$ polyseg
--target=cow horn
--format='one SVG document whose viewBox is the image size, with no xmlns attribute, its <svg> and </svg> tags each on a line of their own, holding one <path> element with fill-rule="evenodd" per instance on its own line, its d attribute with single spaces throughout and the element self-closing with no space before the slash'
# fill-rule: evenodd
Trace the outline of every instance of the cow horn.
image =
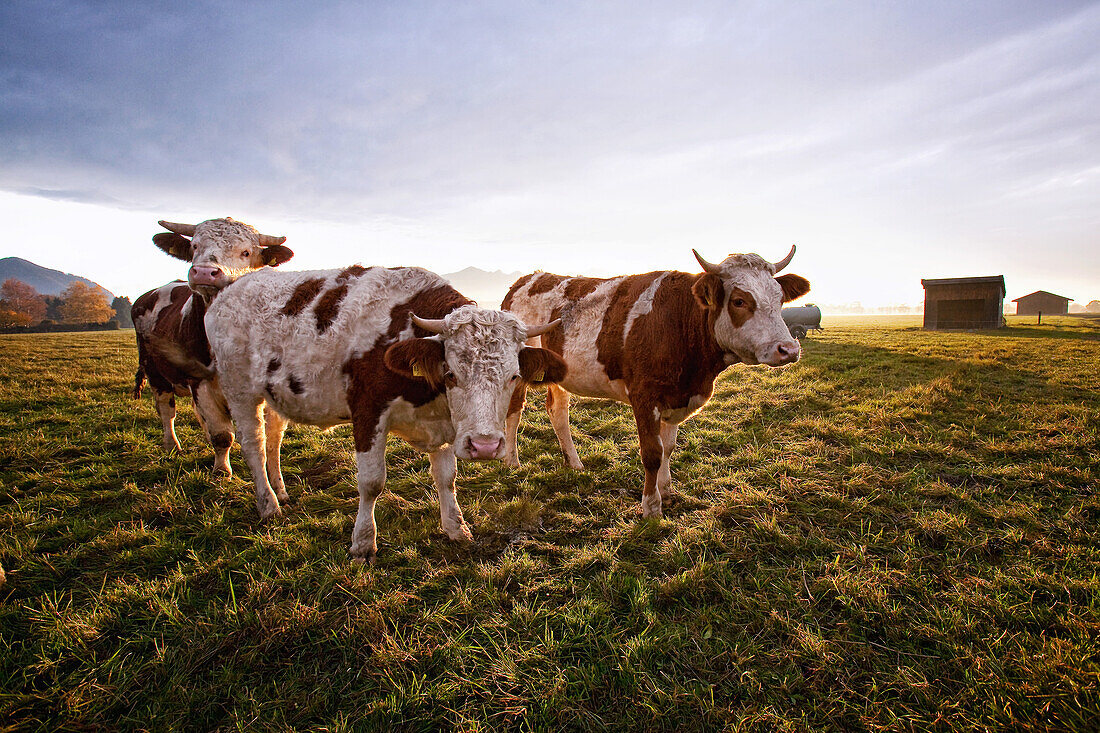
<svg viewBox="0 0 1100 733">
<path fill-rule="evenodd" d="M 258 234 L 259 244 L 263 247 L 273 246 L 282 244 L 288 239 L 284 236 L 279 237 L 263 234 Z"/>
<path fill-rule="evenodd" d="M 161 220 L 157 222 L 163 227 L 174 233 L 184 236 L 190 237 L 194 235 L 196 227 L 195 225 L 176 223 Z"/>
<path fill-rule="evenodd" d="M 783 270 L 791 261 L 796 251 L 796 246 L 792 244 L 792 246 L 787 256 L 774 264 L 774 270 L 773 274 L 776 274 Z"/>
<path fill-rule="evenodd" d="M 548 323 L 543 325 L 531 327 L 527 327 L 527 337 L 532 338 L 539 336 L 553 329 L 561 324 L 561 318 L 558 318 Z"/>
<path fill-rule="evenodd" d="M 435 334 L 443 334 L 445 325 L 444 319 L 422 319 L 414 314 L 410 316 L 413 324 L 425 330 Z"/>
<path fill-rule="evenodd" d="M 711 263 L 702 258 L 697 251 L 693 249 L 692 251 L 701 266 L 705 272 L 713 274 L 722 274 L 719 266 Z"/>
</svg>

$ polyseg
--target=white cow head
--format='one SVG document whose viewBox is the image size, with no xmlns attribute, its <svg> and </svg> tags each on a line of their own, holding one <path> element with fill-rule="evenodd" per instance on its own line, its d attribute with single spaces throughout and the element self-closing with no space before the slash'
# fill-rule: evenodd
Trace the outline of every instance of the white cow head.
<svg viewBox="0 0 1100 733">
<path fill-rule="evenodd" d="M 467 305 L 454 310 L 443 319 L 429 320 L 412 316 L 413 323 L 437 336 L 403 340 L 390 347 L 384 356 L 387 367 L 404 376 L 426 379 L 433 387 L 445 390 L 455 434 L 454 449 L 459 459 L 501 459 L 505 449 L 505 421 L 512 394 L 521 381 L 535 385 L 557 382 L 565 378 L 566 365 L 558 355 L 545 349 L 524 346 L 525 341 L 558 326 L 560 321 L 533 328 L 527 327 L 511 313 Z"/>
<path fill-rule="evenodd" d="M 743 363 L 779 366 L 797 361 L 800 355 L 800 343 L 793 338 L 781 315 L 782 304 L 806 294 L 810 288 L 809 281 L 793 273 L 775 277 L 793 258 L 796 249 L 793 245 L 788 255 L 777 263 L 768 262 L 756 254 L 732 254 L 719 264 L 709 263 L 693 250 L 695 256 L 704 270 L 693 285 L 692 291 L 697 302 L 708 314 L 715 339 L 722 349 L 734 355 Z"/>
<path fill-rule="evenodd" d="M 188 272 L 188 283 L 192 290 L 208 299 L 242 275 L 267 265 L 276 266 L 290 259 L 294 252 L 282 244 L 287 238 L 260 234 L 253 227 L 229 218 L 205 220 L 196 225 L 159 221 L 159 224 L 171 232 L 155 234 L 153 240 L 158 247 L 172 256 L 193 263 Z"/>
</svg>

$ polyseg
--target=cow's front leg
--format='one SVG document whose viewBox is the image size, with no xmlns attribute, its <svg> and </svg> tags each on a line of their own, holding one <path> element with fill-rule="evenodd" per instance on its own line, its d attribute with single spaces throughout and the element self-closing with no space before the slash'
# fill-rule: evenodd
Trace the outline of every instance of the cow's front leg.
<svg viewBox="0 0 1100 733">
<path fill-rule="evenodd" d="M 641 460 L 645 471 L 645 476 L 641 504 L 642 517 L 662 517 L 662 498 L 657 478 L 663 462 L 663 451 L 660 435 L 660 425 L 659 412 L 654 406 L 643 403 L 635 402 L 632 406 L 638 428 Z"/>
<path fill-rule="evenodd" d="M 437 489 L 440 508 L 441 524 L 444 531 L 452 541 L 472 542 L 473 538 L 456 499 L 454 487 L 457 470 L 457 463 L 453 445 L 429 454 L 432 477 Z"/>
<path fill-rule="evenodd" d="M 279 501 L 267 478 L 265 448 L 265 429 L 262 412 L 263 408 L 263 401 L 250 402 L 246 404 L 232 406 L 232 415 L 236 422 L 242 453 L 253 477 L 258 513 L 263 520 L 282 513 Z"/>
<path fill-rule="evenodd" d="M 383 429 L 367 449 L 357 451 L 357 480 L 359 496 L 359 506 L 352 534 L 350 553 L 354 559 L 373 562 L 377 553 L 377 533 L 374 515 L 375 502 L 384 489 L 386 477 L 385 454 L 386 434 Z"/>
<path fill-rule="evenodd" d="M 175 393 L 169 392 L 155 391 L 155 407 L 162 424 L 162 445 L 167 452 L 181 451 L 182 448 L 174 431 L 174 422 L 176 414 Z"/>
<path fill-rule="evenodd" d="M 213 473 L 231 477 L 232 471 L 229 461 L 229 452 L 233 442 L 233 425 L 227 404 L 216 384 L 210 381 L 203 381 L 192 391 L 197 415 L 214 449 L 215 457 Z"/>
<path fill-rule="evenodd" d="M 568 466 L 575 470 L 582 470 L 583 466 L 576 449 L 571 436 L 569 421 L 569 413 L 570 395 L 566 390 L 554 384 L 549 384 L 547 390 L 546 405 L 551 423 Z"/>
<path fill-rule="evenodd" d="M 662 448 L 662 459 L 656 480 L 657 490 L 664 496 L 671 481 L 670 466 L 670 458 L 675 447 L 678 431 L 678 425 L 661 421 L 660 426 L 660 437 Z"/>
<path fill-rule="evenodd" d="M 266 472 L 269 482 L 280 502 L 285 502 L 289 500 L 281 470 L 281 443 L 288 421 L 276 412 L 268 403 L 264 405 Z"/>
<path fill-rule="evenodd" d="M 518 452 L 518 431 L 525 403 L 527 388 L 526 383 L 520 383 L 515 388 L 511 397 L 506 418 L 505 442 L 505 452 L 502 463 L 511 467 L 520 467 Z"/>
</svg>

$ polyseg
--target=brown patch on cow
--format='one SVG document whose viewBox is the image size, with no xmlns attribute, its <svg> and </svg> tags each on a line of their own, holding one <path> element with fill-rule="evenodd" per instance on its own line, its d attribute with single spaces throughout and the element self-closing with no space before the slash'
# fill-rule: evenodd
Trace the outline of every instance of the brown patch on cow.
<svg viewBox="0 0 1100 733">
<path fill-rule="evenodd" d="M 169 301 L 155 316 L 155 321 L 148 331 L 138 330 L 136 334 L 138 350 L 139 368 L 155 391 L 184 394 L 201 379 L 185 370 L 171 354 L 165 352 L 165 346 L 171 345 L 174 352 L 185 355 L 195 362 L 209 366 L 211 359 L 204 326 L 205 302 L 193 293 L 187 285 L 181 281 L 169 292 Z M 131 311 L 139 317 L 150 313 L 159 299 L 158 289 L 139 296 Z M 189 312 L 185 314 L 184 309 L 190 303 Z M 137 379 L 135 374 L 135 393 Z"/>
<path fill-rule="evenodd" d="M 281 361 L 277 358 L 272 358 L 269 362 L 267 366 L 267 371 L 269 375 L 275 372 L 281 367 Z"/>
<path fill-rule="evenodd" d="M 560 355 L 564 353 L 565 334 L 565 323 L 548 331 L 541 335 L 541 346 Z M 562 308 L 559 306 L 552 309 L 549 323 L 561 317 Z"/>
<path fill-rule="evenodd" d="M 443 344 L 439 340 L 427 338 L 416 338 L 398 341 L 389 346 L 384 354 L 384 361 L 387 368 L 409 379 L 424 379 L 433 390 L 439 391 L 445 388 L 444 372 L 446 364 Z"/>
<path fill-rule="evenodd" d="M 783 293 L 782 302 L 786 303 L 802 296 L 810 291 L 810 282 L 801 276 L 791 273 L 787 273 L 776 278 L 780 285 Z"/>
<path fill-rule="evenodd" d="M 516 280 L 511 286 L 501 304 L 501 310 L 510 310 L 515 293 L 523 287 L 534 277 L 539 274 L 538 272 L 525 275 Z"/>
<path fill-rule="evenodd" d="M 567 278 L 549 273 L 542 273 L 531 285 L 527 294 L 529 296 L 536 296 L 550 291 Z"/>
<path fill-rule="evenodd" d="M 697 276 L 691 288 L 692 295 L 702 308 L 718 310 L 721 306 L 724 293 L 724 288 L 721 278 L 717 275 L 710 273 L 704 273 Z"/>
<path fill-rule="evenodd" d="M 524 407 L 527 388 L 526 384 L 520 383 L 515 386 L 511 396 L 507 412 L 509 416 L 521 411 Z"/>
<path fill-rule="evenodd" d="M 628 314 L 640 296 L 664 272 L 652 272 L 624 277 L 617 287 L 605 312 L 600 332 L 597 338 L 597 360 L 604 365 L 605 372 L 610 380 L 622 379 L 625 373 L 624 356 L 624 332 Z"/>
<path fill-rule="evenodd" d="M 757 308 L 757 304 L 752 294 L 737 287 L 731 287 L 727 307 L 731 321 L 735 327 L 739 328 L 745 324 L 752 316 Z"/>
<path fill-rule="evenodd" d="M 348 291 L 348 283 L 343 283 L 338 286 L 325 292 L 318 301 L 314 309 L 318 333 L 324 333 L 332 324 L 338 315 L 340 305 Z"/>
<path fill-rule="evenodd" d="M 574 301 L 581 299 L 595 290 L 601 284 L 607 281 L 603 279 L 582 277 L 575 277 L 569 279 L 564 291 L 564 296 L 567 300 Z"/>
<path fill-rule="evenodd" d="M 288 380 L 288 387 L 293 394 L 298 395 L 303 393 L 304 389 L 301 383 L 292 375 L 288 375 L 287 382 Z"/>
<path fill-rule="evenodd" d="M 166 232 L 161 232 L 153 236 L 153 241 L 157 247 L 171 256 L 181 260 L 190 261 L 192 258 L 191 240 L 179 234 Z"/>
<path fill-rule="evenodd" d="M 270 245 L 272 246 L 262 247 L 259 254 L 262 264 L 267 266 L 276 267 L 292 258 L 294 254 L 290 248 L 280 245 Z"/>
<path fill-rule="evenodd" d="M 289 317 L 297 316 L 308 307 L 321 290 L 325 282 L 323 278 L 310 278 L 298 285 L 287 302 L 281 310 L 282 314 Z"/>
<path fill-rule="evenodd" d="M 221 432 L 211 437 L 211 442 L 214 448 L 219 449 L 227 449 L 231 447 L 233 443 L 233 437 L 231 432 Z"/>
<path fill-rule="evenodd" d="M 387 331 L 370 351 L 357 358 L 350 359 L 343 367 L 343 372 L 349 376 L 347 398 L 353 425 L 353 435 L 356 452 L 368 451 L 373 444 L 380 417 L 387 407 L 397 398 L 403 398 L 415 407 L 424 405 L 436 398 L 443 390 L 431 386 L 425 379 L 407 377 L 386 367 L 384 355 L 409 325 L 411 314 L 428 319 L 442 318 L 456 308 L 473 303 L 448 284 L 444 283 L 412 295 L 409 299 L 392 307 Z M 418 327 L 414 327 L 414 335 L 421 338 L 432 334 Z"/>
<path fill-rule="evenodd" d="M 336 278 L 336 282 L 343 282 L 351 279 L 360 277 L 370 269 L 357 264 L 348 267 L 339 273 Z"/>
</svg>

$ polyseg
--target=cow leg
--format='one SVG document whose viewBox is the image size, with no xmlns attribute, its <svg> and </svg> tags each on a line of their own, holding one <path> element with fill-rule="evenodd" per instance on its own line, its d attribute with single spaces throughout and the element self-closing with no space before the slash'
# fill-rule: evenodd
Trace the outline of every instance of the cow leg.
<svg viewBox="0 0 1100 733">
<path fill-rule="evenodd" d="M 645 480 L 642 493 L 641 510 L 643 517 L 662 517 L 662 498 L 657 479 L 663 460 L 663 450 L 660 435 L 660 423 L 658 409 L 636 402 L 632 405 L 638 428 L 641 460 L 645 471 Z"/>
<path fill-rule="evenodd" d="M 264 405 L 266 471 L 269 482 L 280 502 L 285 502 L 289 500 L 281 470 L 281 443 L 288 421 L 281 416 L 269 405 Z"/>
<path fill-rule="evenodd" d="M 583 466 L 572 439 L 569 424 L 569 411 L 570 395 L 566 390 L 554 384 L 549 384 L 547 392 L 546 405 L 551 423 L 568 466 L 575 470 L 582 470 Z"/>
<path fill-rule="evenodd" d="M 164 449 L 169 452 L 183 450 L 174 431 L 174 422 L 176 414 L 175 397 L 174 392 L 155 390 L 155 404 L 157 412 L 161 420 L 163 434 L 162 441 Z"/>
<path fill-rule="evenodd" d="M 661 421 L 659 435 L 662 447 L 662 462 L 656 478 L 656 485 L 659 492 L 664 496 L 671 481 L 670 466 L 670 458 L 675 447 L 678 431 L 678 424 L 673 424 Z"/>
<path fill-rule="evenodd" d="M 234 406 L 232 413 L 235 420 L 242 453 L 251 472 L 255 486 L 257 509 L 262 520 L 282 513 L 279 501 L 268 480 L 266 471 L 265 438 L 265 428 L 262 413 L 263 401 L 250 402 L 240 407 Z"/>
<path fill-rule="evenodd" d="M 464 519 L 462 511 L 457 502 L 454 487 L 457 470 L 456 456 L 451 445 L 429 454 L 432 477 L 438 493 L 442 529 L 452 541 L 472 542 L 472 535 Z"/>
<path fill-rule="evenodd" d="M 504 464 L 513 467 L 520 467 L 518 452 L 518 431 L 524 406 L 527 389 L 526 384 L 520 383 L 514 390 L 508 408 L 505 435 L 505 453 L 502 460 Z"/>
<path fill-rule="evenodd" d="M 363 451 L 357 451 L 357 480 L 359 495 L 359 506 L 352 534 L 350 553 L 354 559 L 373 562 L 377 553 L 377 533 L 374 515 L 374 508 L 377 499 L 384 489 L 386 478 L 385 451 L 386 441 L 386 429 L 379 429 L 369 448 Z"/>
<path fill-rule="evenodd" d="M 229 452 L 233 442 L 233 425 L 226 402 L 217 386 L 212 381 L 203 381 L 192 390 L 193 398 L 197 416 L 207 435 L 214 449 L 215 456 L 213 474 L 232 477 L 232 471 L 229 461 Z"/>
</svg>

